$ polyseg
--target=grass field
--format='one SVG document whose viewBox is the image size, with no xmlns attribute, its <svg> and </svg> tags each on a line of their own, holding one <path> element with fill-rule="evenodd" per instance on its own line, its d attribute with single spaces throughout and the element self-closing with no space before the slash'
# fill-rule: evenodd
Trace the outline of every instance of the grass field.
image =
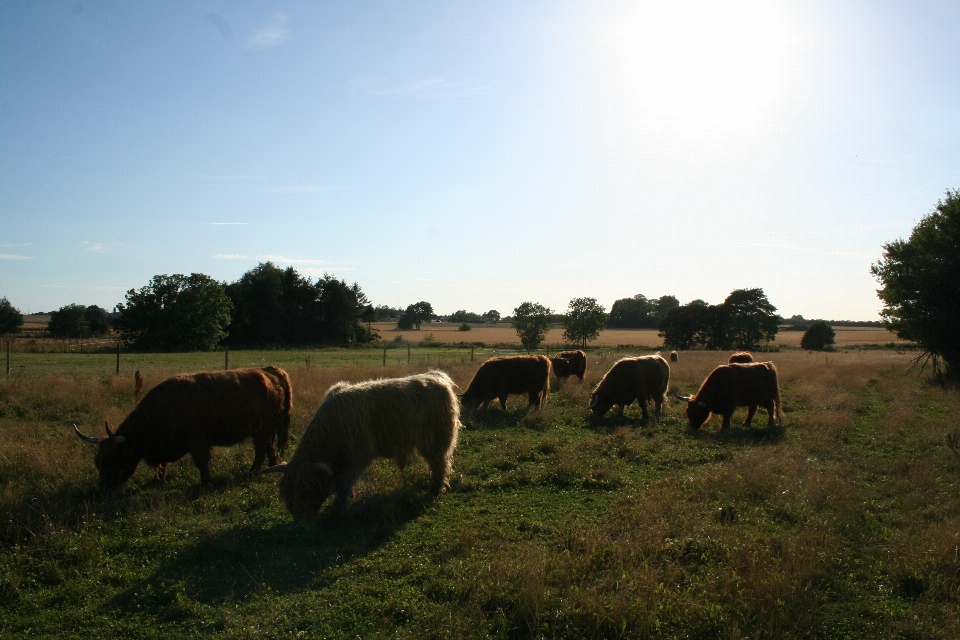
<svg viewBox="0 0 960 640">
<path fill-rule="evenodd" d="M 120 421 L 134 407 L 132 369 L 141 367 L 149 387 L 174 371 L 223 367 L 223 353 L 125 356 L 122 376 L 112 376 L 114 361 L 99 354 L 17 354 L 21 372 L 0 385 L 0 637 L 52 637 L 613 638 L 960 638 L 960 462 L 945 440 L 957 428 L 960 396 L 905 371 L 912 357 L 889 350 L 812 353 L 793 350 L 775 354 L 786 411 L 785 427 L 743 429 L 739 411 L 729 432 L 720 432 L 718 419 L 691 433 L 676 401 L 657 424 L 640 427 L 638 407 L 630 407 L 623 423 L 611 415 L 596 424 L 588 420 L 589 391 L 616 357 L 591 355 L 586 383 L 567 381 L 539 412 L 524 412 L 524 399 L 464 417 L 451 491 L 434 500 L 427 496 L 428 474 L 422 462 L 400 472 L 387 462 L 374 463 L 358 484 L 357 497 L 342 518 L 326 512 L 316 524 L 293 521 L 277 499 L 276 477 L 246 475 L 253 454 L 250 443 L 215 451 L 212 490 L 200 491 L 198 471 L 187 458 L 171 466 L 167 486 L 154 486 L 144 466 L 119 492 L 98 490 L 91 447 L 72 435 L 72 422 L 90 433 Z M 295 392 L 294 443 L 330 383 L 408 373 L 439 364 L 464 388 L 481 360 L 452 349 L 444 362 L 379 362 L 382 352 L 310 352 L 275 352 L 231 352 L 231 366 L 279 364 L 290 372 Z M 672 365 L 672 388 L 691 393 L 726 353 L 692 352 Z"/>
</svg>

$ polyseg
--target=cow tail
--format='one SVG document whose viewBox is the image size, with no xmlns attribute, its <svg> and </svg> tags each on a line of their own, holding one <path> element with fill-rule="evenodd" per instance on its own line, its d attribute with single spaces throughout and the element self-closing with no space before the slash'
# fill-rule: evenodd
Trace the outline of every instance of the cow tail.
<svg viewBox="0 0 960 640">
<path fill-rule="evenodd" d="M 777 372 L 775 368 L 771 372 L 772 396 L 774 400 L 775 411 L 780 423 L 781 429 L 784 425 L 784 415 L 782 409 L 782 402 L 779 388 Z"/>
<path fill-rule="evenodd" d="M 290 422 L 293 405 L 293 395 L 292 388 L 288 374 L 284 370 L 277 367 L 269 366 L 265 368 L 273 375 L 277 377 L 279 384 L 283 390 L 284 396 L 281 412 L 278 418 L 278 425 L 276 437 L 276 445 L 279 455 L 282 456 L 285 451 L 288 444 Z"/>
</svg>

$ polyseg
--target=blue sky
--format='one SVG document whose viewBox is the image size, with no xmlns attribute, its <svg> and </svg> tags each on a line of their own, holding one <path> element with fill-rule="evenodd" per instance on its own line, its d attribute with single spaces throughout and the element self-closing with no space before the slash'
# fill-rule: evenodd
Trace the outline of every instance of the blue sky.
<svg viewBox="0 0 960 640">
<path fill-rule="evenodd" d="M 360 284 L 374 303 L 399 306 L 426 299 L 438 312 L 498 310 L 505 315 L 528 299 L 562 312 L 573 297 L 593 296 L 606 306 L 637 293 L 719 303 L 736 288 L 762 287 L 781 314 L 840 319 L 878 319 L 877 282 L 868 274 L 884 243 L 905 236 L 950 188 L 960 187 L 960 6 L 954 2 L 481 2 L 135 2 L 0 3 L 0 293 L 26 314 L 78 303 L 111 309 L 156 274 L 200 272 L 230 282 L 266 259 L 314 278 L 326 273 Z"/>
</svg>

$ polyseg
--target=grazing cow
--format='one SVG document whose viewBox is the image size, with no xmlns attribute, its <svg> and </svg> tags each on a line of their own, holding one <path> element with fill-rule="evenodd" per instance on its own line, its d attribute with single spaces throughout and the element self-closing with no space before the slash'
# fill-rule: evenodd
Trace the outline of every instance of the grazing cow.
<svg viewBox="0 0 960 640">
<path fill-rule="evenodd" d="M 675 351 L 671 351 L 670 356 L 670 362 L 677 362 L 679 357 L 678 352 L 674 350 Z"/>
<path fill-rule="evenodd" d="M 441 370 L 401 378 L 372 380 L 353 384 L 341 382 L 329 388 L 306 429 L 289 463 L 266 469 L 260 473 L 283 472 L 279 487 L 281 498 L 291 513 L 297 518 L 314 519 L 330 494 L 335 493 L 334 509 L 341 512 L 353 494 L 353 486 L 366 467 L 376 458 L 392 458 L 402 471 L 416 451 L 426 460 L 431 472 L 431 491 L 436 496 L 447 489 L 458 432 L 460 407 L 452 380 Z"/>
<path fill-rule="evenodd" d="M 669 364 L 659 355 L 622 358 L 608 371 L 593 392 L 589 408 L 593 411 L 595 419 L 603 417 L 612 406 L 619 405 L 619 417 L 623 416 L 624 408 L 637 400 L 642 412 L 642 422 L 647 423 L 649 419 L 647 400 L 652 399 L 655 406 L 655 415 L 659 418 L 662 412 L 662 408 L 669 382 L 670 372 Z"/>
<path fill-rule="evenodd" d="M 556 369 L 557 360 L 567 360 L 568 366 L 563 368 L 564 372 L 562 375 L 554 370 L 557 377 L 563 379 L 572 375 L 576 375 L 581 383 L 583 380 L 587 365 L 587 360 L 586 353 L 581 350 L 571 350 L 557 353 L 555 357 L 551 359 Z"/>
<path fill-rule="evenodd" d="M 550 387 L 551 360 L 545 356 L 531 355 L 524 356 L 494 357 L 482 363 L 461 398 L 464 407 L 473 409 L 486 406 L 488 402 L 496 398 L 500 401 L 501 407 L 506 411 L 506 402 L 509 394 L 528 394 L 530 406 L 541 408 L 549 395 Z"/>
<path fill-rule="evenodd" d="M 744 425 L 749 427 L 758 406 L 764 407 L 768 414 L 768 427 L 775 426 L 775 414 L 783 424 L 782 406 L 777 377 L 777 369 L 771 361 L 757 363 L 738 363 L 718 366 L 710 373 L 694 396 L 686 397 L 675 394 L 679 398 L 687 402 L 686 412 L 691 428 L 696 429 L 703 425 L 714 413 L 722 416 L 722 429 L 729 429 L 731 417 L 737 407 L 748 407 L 748 413 Z"/>
<path fill-rule="evenodd" d="M 258 469 L 266 456 L 271 464 L 277 464 L 277 448 L 282 453 L 286 446 L 293 399 L 289 378 L 281 368 L 270 366 L 261 368 L 176 375 L 163 381 L 149 391 L 114 432 L 106 425 L 107 436 L 97 437 L 85 436 L 74 426 L 78 436 L 85 441 L 99 444 L 95 462 L 99 471 L 100 483 L 104 488 L 117 488 L 132 476 L 141 459 L 156 467 L 155 480 L 164 481 L 168 464 L 189 453 L 200 472 L 201 485 L 210 486 L 209 463 L 212 447 L 234 445 L 249 437 L 254 439 L 255 455 L 251 471 Z"/>
<path fill-rule="evenodd" d="M 750 352 L 740 351 L 732 354 L 728 360 L 728 364 L 741 363 L 750 363 L 754 362 L 754 358 Z"/>
</svg>

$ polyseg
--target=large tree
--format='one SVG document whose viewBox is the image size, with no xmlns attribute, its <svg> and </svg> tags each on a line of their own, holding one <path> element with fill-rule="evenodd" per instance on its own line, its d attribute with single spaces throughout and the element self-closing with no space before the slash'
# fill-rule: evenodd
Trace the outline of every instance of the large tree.
<svg viewBox="0 0 960 640">
<path fill-rule="evenodd" d="M 588 340 L 597 339 L 600 331 L 606 326 L 607 318 L 606 310 L 599 304 L 595 298 L 586 297 L 572 299 L 569 303 L 567 313 L 563 316 L 564 339 L 572 343 L 585 347 Z"/>
<path fill-rule="evenodd" d="M 908 240 L 896 240 L 883 246 L 883 257 L 871 267 L 871 272 L 881 284 L 878 294 L 884 305 L 881 315 L 886 327 L 902 338 L 915 341 L 925 349 L 925 355 L 933 357 L 935 370 L 939 371 L 939 359 L 946 363 L 945 373 L 953 379 L 960 378 L 960 190 L 947 190 L 945 199 L 940 200 L 934 210 L 917 224 Z"/>
<path fill-rule="evenodd" d="M 421 301 L 407 306 L 403 315 L 398 321 L 398 328 L 403 329 L 413 329 L 420 330 L 422 323 L 425 322 L 429 323 L 432 319 L 433 315 L 433 309 L 431 304 L 425 301 Z"/>
<path fill-rule="evenodd" d="M 524 302 L 514 309 L 512 323 L 524 347 L 528 351 L 535 349 L 542 343 L 549 329 L 552 310 L 538 303 Z"/>
<path fill-rule="evenodd" d="M 138 290 L 130 289 L 126 295 L 126 304 L 116 305 L 120 313 L 114 327 L 132 347 L 143 350 L 176 350 L 203 351 L 215 349 L 226 336 L 231 317 L 232 303 L 226 293 L 224 285 L 204 274 L 195 273 L 188 276 L 180 274 L 154 276 L 150 283 Z"/>
<path fill-rule="evenodd" d="M 86 307 L 79 304 L 68 304 L 53 312 L 47 325 L 47 331 L 51 336 L 61 338 L 77 338 L 86 337 L 90 334 L 89 327 L 86 317 Z"/>
<path fill-rule="evenodd" d="M 23 316 L 18 309 L 13 306 L 6 297 L 0 298 L 0 335 L 5 335 L 15 333 L 19 331 L 23 324 Z"/>
<path fill-rule="evenodd" d="M 714 324 L 712 320 L 716 315 L 715 309 L 702 300 L 698 299 L 687 304 L 670 309 L 664 317 L 660 319 L 658 326 L 659 330 L 659 336 L 663 338 L 665 347 L 673 349 L 686 350 L 706 347 L 709 341 L 710 330 Z"/>
<path fill-rule="evenodd" d="M 771 304 L 761 288 L 734 290 L 723 303 L 724 323 L 726 330 L 726 344 L 716 348 L 752 349 L 762 342 L 768 342 L 776 338 L 782 318 L 776 314 L 776 307 Z"/>
</svg>

